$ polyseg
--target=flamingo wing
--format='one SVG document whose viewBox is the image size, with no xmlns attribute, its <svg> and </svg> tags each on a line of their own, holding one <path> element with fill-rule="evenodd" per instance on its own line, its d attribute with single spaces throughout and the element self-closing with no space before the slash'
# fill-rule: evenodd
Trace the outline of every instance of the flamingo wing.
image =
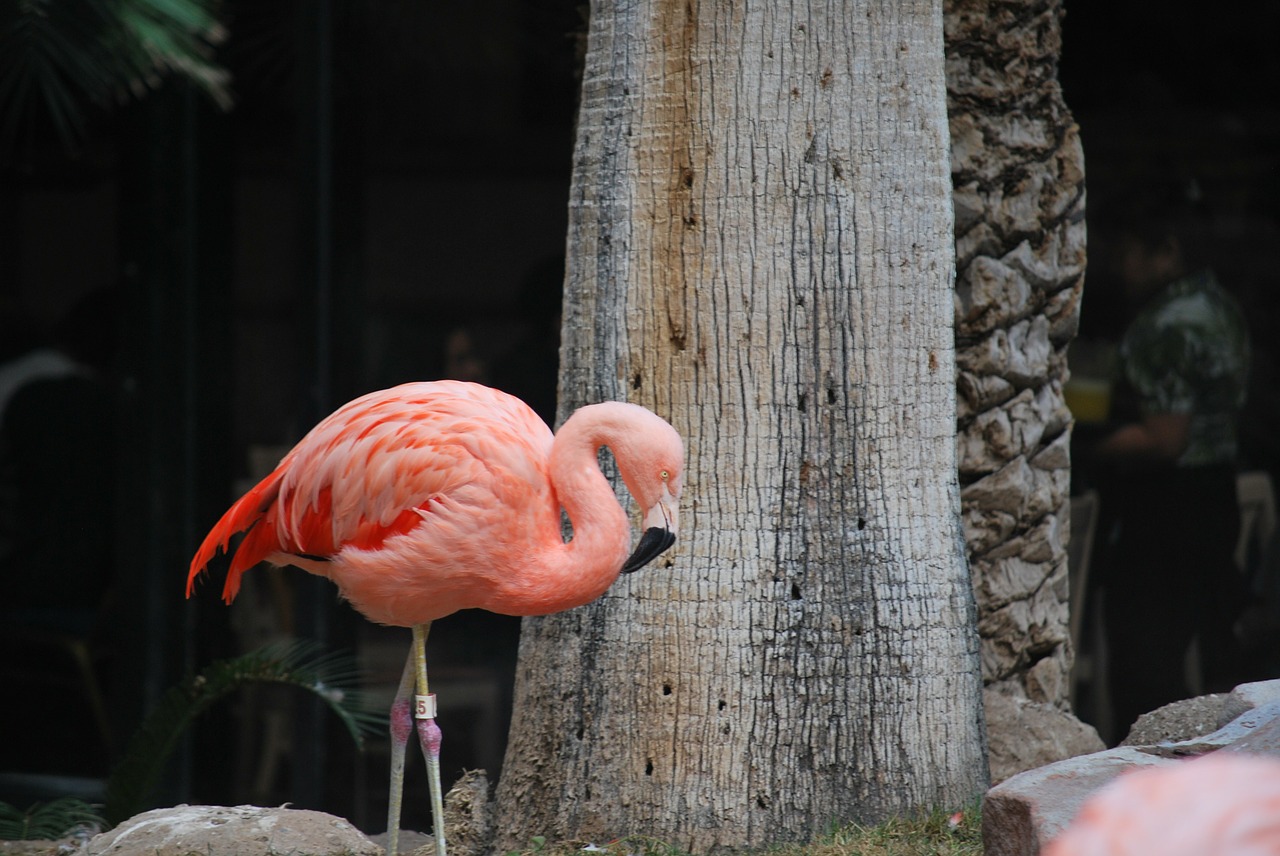
<svg viewBox="0 0 1280 856">
<path fill-rule="evenodd" d="M 545 468 L 553 434 L 541 419 L 519 399 L 480 385 L 448 381 L 406 384 L 357 398 L 322 421 L 283 459 L 278 467 L 230 508 L 208 534 L 191 563 L 187 587 L 189 597 L 195 579 L 220 549 L 226 551 L 233 534 L 248 530 L 233 556 L 223 593 L 226 603 L 234 600 L 243 573 L 265 558 L 277 562 L 323 562 L 344 549 L 377 550 L 390 537 L 409 533 L 430 517 L 432 502 L 444 500 L 465 486 L 482 484 L 499 491 L 503 483 L 517 482 L 520 492 L 541 495 L 543 502 L 554 502 Z"/>
</svg>

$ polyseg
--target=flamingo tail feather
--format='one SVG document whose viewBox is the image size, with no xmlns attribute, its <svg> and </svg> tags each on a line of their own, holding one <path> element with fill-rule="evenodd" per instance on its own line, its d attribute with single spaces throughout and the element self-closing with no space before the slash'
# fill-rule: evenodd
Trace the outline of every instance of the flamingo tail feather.
<svg viewBox="0 0 1280 856">
<path fill-rule="evenodd" d="M 235 551 L 223 591 L 223 600 L 230 605 L 238 592 L 242 574 L 272 553 L 280 549 L 272 525 L 259 525 L 268 523 L 279 491 L 280 475 L 278 471 L 269 476 L 233 504 L 207 535 L 195 555 L 190 566 L 185 595 L 191 597 L 196 579 L 219 552 L 229 552 L 229 544 L 235 534 L 249 530 Z"/>
</svg>

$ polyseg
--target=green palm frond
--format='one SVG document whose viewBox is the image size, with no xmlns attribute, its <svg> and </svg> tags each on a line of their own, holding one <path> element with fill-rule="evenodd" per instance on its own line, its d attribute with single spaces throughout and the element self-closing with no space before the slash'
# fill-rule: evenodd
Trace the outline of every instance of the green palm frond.
<svg viewBox="0 0 1280 856">
<path fill-rule="evenodd" d="M 104 107 L 143 95 L 169 73 L 190 79 L 224 109 L 231 105 L 228 73 L 214 58 L 214 48 L 226 35 L 215 14 L 216 0 L 11 0 L 0 5 L 0 148 L 10 149 L 21 127 L 45 115 L 66 145 L 72 146 L 82 134 L 86 111 L 91 106 Z"/>
<path fill-rule="evenodd" d="M 313 642 L 293 642 L 267 646 L 240 657 L 216 662 L 167 692 L 130 740 L 106 785 L 104 817 L 114 825 L 143 809 L 182 733 L 197 716 L 219 699 L 246 685 L 264 682 L 292 685 L 315 694 L 339 717 L 358 746 L 363 747 L 363 736 L 385 729 L 385 717 L 362 707 L 358 685 L 359 671 L 351 655 L 323 653 L 322 646 Z"/>
<path fill-rule="evenodd" d="M 185 76 L 199 86 L 223 109 L 230 109 L 229 73 L 214 61 L 213 48 L 225 39 L 226 33 L 213 14 L 211 0 L 122 0 L 119 5 L 120 36 L 118 46 L 122 55 L 128 56 L 133 72 L 128 83 L 135 96 L 144 93 L 143 82 L 152 85 L 165 70 Z"/>
<path fill-rule="evenodd" d="M 0 841 L 54 840 L 62 838 L 78 827 L 102 828 L 103 820 L 91 805 L 81 800 L 67 797 L 33 805 L 24 812 L 6 803 L 0 803 Z"/>
</svg>

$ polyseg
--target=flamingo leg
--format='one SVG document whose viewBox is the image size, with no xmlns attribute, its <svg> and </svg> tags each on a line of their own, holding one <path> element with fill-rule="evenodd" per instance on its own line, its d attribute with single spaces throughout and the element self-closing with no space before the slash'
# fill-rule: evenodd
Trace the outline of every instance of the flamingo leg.
<svg viewBox="0 0 1280 856">
<path fill-rule="evenodd" d="M 411 692 L 416 676 L 414 655 L 412 649 L 406 661 L 398 689 L 390 712 L 391 756 L 388 820 L 388 856 L 396 856 L 398 849 L 398 839 L 401 817 L 406 749 L 409 736 L 413 729 L 413 713 L 411 701 Z"/>
<path fill-rule="evenodd" d="M 413 626 L 413 650 L 411 655 L 415 665 L 417 692 L 414 701 L 414 715 L 421 748 L 427 763 L 435 842 L 435 856 L 447 856 L 444 829 L 443 798 L 440 775 L 440 750 L 442 733 L 435 721 L 435 696 L 429 692 L 425 651 L 425 644 L 430 628 L 430 622 Z"/>
</svg>

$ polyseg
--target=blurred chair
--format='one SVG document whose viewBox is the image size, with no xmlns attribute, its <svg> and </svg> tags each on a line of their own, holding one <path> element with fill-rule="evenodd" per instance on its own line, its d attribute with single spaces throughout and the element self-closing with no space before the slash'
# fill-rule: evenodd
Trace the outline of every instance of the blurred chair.
<svg viewBox="0 0 1280 856">
<path fill-rule="evenodd" d="M 1276 501 L 1270 475 L 1264 471 L 1250 471 L 1239 474 L 1237 478 L 1237 494 L 1241 517 L 1241 528 L 1234 555 L 1238 567 L 1248 578 L 1250 583 L 1255 586 L 1266 582 L 1255 577 L 1266 568 L 1267 553 L 1275 537 L 1277 522 Z"/>
<path fill-rule="evenodd" d="M 1234 555 L 1236 564 L 1244 578 L 1251 602 L 1235 627 L 1237 635 L 1247 652 L 1274 646 L 1274 641 L 1280 634 L 1280 554 L 1278 554 L 1276 501 L 1272 479 L 1266 471 L 1242 472 L 1237 479 L 1237 495 L 1240 507 L 1241 527 Z"/>
<path fill-rule="evenodd" d="M 1074 658 L 1069 685 L 1069 700 L 1076 713 L 1100 729 L 1104 729 L 1109 721 L 1110 709 L 1106 685 L 1106 651 L 1101 622 L 1101 592 L 1090 593 L 1090 566 L 1098 528 L 1100 501 L 1098 491 L 1090 490 L 1071 499 L 1068 554 L 1069 594 L 1069 631 Z M 1091 631 L 1086 639 L 1086 630 Z"/>
<path fill-rule="evenodd" d="M 1097 529 L 1099 502 L 1098 492 L 1090 490 L 1077 497 L 1072 497 L 1070 508 L 1070 536 L 1068 546 L 1069 602 L 1069 626 L 1072 643 L 1078 656 L 1080 650 L 1090 561 Z"/>
</svg>

